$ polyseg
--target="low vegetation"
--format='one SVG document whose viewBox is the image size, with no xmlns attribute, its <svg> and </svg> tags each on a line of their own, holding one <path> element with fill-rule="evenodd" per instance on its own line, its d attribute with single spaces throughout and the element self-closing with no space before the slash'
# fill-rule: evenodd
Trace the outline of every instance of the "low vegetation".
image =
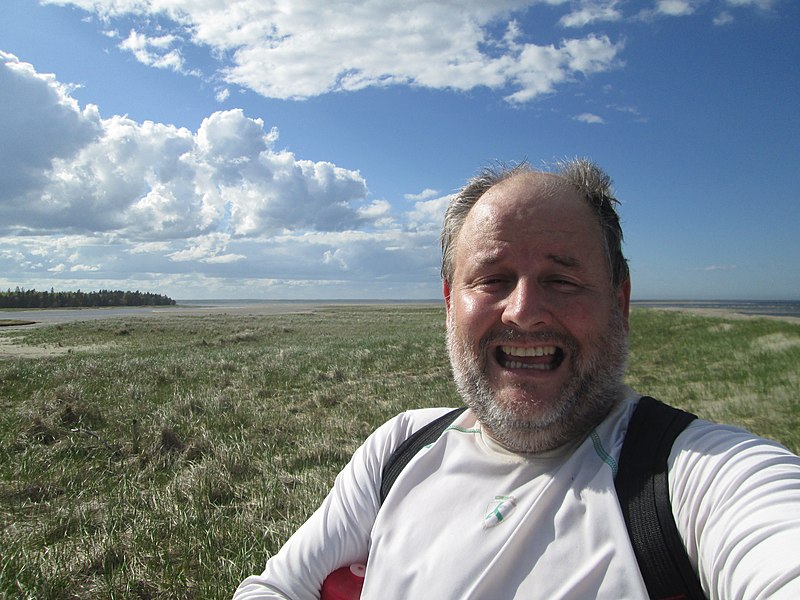
<svg viewBox="0 0 800 600">
<path fill-rule="evenodd" d="M 337 473 L 361 441 L 384 420 L 407 408 L 458 404 L 444 348 L 443 309 L 437 306 L 339 307 L 308 314 L 269 316 L 151 316 L 2 330 L 0 351 L 15 343 L 27 349 L 25 356 L 0 359 L 0 597 L 48 599 L 87 598 L 229 598 L 241 578 L 262 568 L 264 561 L 316 507 Z M 633 313 L 630 382 L 638 389 L 712 419 L 745 426 L 800 450 L 800 373 L 800 325 L 761 319 L 729 320 L 638 309 Z"/>
</svg>

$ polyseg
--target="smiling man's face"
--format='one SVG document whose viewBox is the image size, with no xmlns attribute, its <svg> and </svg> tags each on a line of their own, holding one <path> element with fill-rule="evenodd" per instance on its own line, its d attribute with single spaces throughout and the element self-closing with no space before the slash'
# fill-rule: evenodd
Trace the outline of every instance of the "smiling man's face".
<svg viewBox="0 0 800 600">
<path fill-rule="evenodd" d="M 596 425 L 619 399 L 627 353 L 628 282 L 614 290 L 599 224 L 589 208 L 574 189 L 554 175 L 527 172 L 495 185 L 480 198 L 468 214 L 455 243 L 453 280 L 443 282 L 447 309 L 448 346 L 457 384 L 464 399 L 493 438 L 510 449 L 522 452 L 542 452 L 580 438 Z"/>
</svg>

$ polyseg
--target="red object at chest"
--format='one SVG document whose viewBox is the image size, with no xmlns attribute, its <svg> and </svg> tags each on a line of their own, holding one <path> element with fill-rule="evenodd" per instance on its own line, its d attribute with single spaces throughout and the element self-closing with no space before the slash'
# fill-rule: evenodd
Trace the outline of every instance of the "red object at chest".
<svg viewBox="0 0 800 600">
<path fill-rule="evenodd" d="M 328 575 L 323 583 L 321 596 L 321 600 L 359 600 L 363 586 L 366 567 L 362 564 L 357 563 L 349 566 L 340 568 Z"/>
</svg>

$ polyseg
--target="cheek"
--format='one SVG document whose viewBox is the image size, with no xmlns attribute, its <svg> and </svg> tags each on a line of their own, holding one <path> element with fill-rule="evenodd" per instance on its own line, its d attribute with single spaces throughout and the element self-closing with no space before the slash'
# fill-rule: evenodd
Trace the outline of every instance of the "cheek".
<svg viewBox="0 0 800 600">
<path fill-rule="evenodd" d="M 596 304 L 587 306 L 583 306 L 575 310 L 571 311 L 569 315 L 565 315 L 561 322 L 564 328 L 582 345 L 595 338 L 606 331 L 610 325 L 612 312 L 612 307 L 608 304 L 601 301 Z"/>
<path fill-rule="evenodd" d="M 448 315 L 448 319 L 461 328 L 470 330 L 470 333 L 474 334 L 474 329 L 479 329 L 486 324 L 487 321 L 491 319 L 491 309 L 486 302 L 481 302 L 481 298 L 465 292 L 451 298 L 451 309 Z"/>
</svg>

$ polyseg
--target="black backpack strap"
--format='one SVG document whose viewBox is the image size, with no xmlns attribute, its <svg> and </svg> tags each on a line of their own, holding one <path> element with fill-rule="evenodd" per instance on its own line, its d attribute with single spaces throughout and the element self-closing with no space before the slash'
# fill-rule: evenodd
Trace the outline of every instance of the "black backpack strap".
<svg viewBox="0 0 800 600">
<path fill-rule="evenodd" d="M 642 397 L 631 419 L 620 456 L 615 485 L 621 508 L 642 575 L 651 598 L 665 600 L 701 599 L 705 597 L 698 578 L 690 562 L 673 517 L 669 495 L 667 463 L 674 440 L 696 416 L 690 413 L 669 406 L 649 397 Z"/>
<path fill-rule="evenodd" d="M 383 503 L 398 476 L 420 449 L 438 439 L 447 427 L 451 425 L 460 414 L 466 410 L 465 406 L 448 412 L 427 424 L 412 434 L 398 446 L 390 456 L 382 471 L 380 493 L 380 502 Z"/>
</svg>

